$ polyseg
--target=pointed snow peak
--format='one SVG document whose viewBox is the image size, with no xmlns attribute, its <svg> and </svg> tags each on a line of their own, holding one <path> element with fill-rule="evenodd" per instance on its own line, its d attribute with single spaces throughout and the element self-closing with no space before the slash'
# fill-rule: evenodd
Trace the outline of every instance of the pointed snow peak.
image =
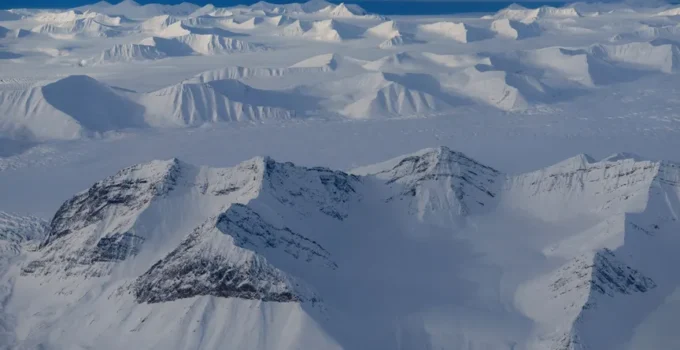
<svg viewBox="0 0 680 350">
<path fill-rule="evenodd" d="M 375 175 L 381 178 L 389 180 L 389 182 L 399 182 L 410 179 L 424 177 L 428 177 L 435 174 L 448 175 L 459 173 L 462 167 L 466 167 L 483 169 L 484 172 L 495 175 L 500 174 L 497 170 L 483 165 L 468 157 L 462 153 L 454 151 L 445 146 L 424 149 L 418 152 L 393 159 L 386 162 L 353 170 L 354 173 L 361 175 Z"/>
<path fill-rule="evenodd" d="M 168 160 L 156 160 L 124 168 L 114 175 L 106 179 L 95 184 L 89 191 L 96 188 L 102 188 L 111 185 L 116 186 L 121 183 L 126 184 L 138 184 L 147 190 L 152 196 L 164 195 L 173 189 L 183 169 L 191 166 L 176 158 L 172 158 Z M 139 192 L 134 195 L 140 195 Z"/>
<path fill-rule="evenodd" d="M 444 146 L 434 148 L 426 149 L 402 160 L 401 164 L 412 164 L 414 172 L 420 173 L 448 175 L 460 173 L 463 169 L 468 167 L 473 168 L 479 168 L 490 174 L 498 174 L 496 170 L 478 163 L 474 160 L 459 152 L 454 151 Z"/>
<path fill-rule="evenodd" d="M 512 3 L 505 9 L 510 10 L 527 10 L 527 8 L 516 3 Z"/>
<path fill-rule="evenodd" d="M 477 162 L 461 153 L 443 147 L 429 148 L 379 164 L 358 169 L 353 173 L 365 175 L 372 175 L 390 185 L 394 185 L 398 192 L 386 200 L 407 200 L 411 212 L 421 220 L 430 222 L 435 225 L 443 224 L 445 226 L 451 223 L 460 223 L 467 215 L 489 210 L 495 203 L 501 183 L 500 179 L 502 175 L 496 170 Z"/>
<path fill-rule="evenodd" d="M 140 4 L 133 0 L 124 0 L 117 4 L 117 5 L 136 6 L 141 6 Z"/>
<path fill-rule="evenodd" d="M 396 158 L 386 162 L 354 170 L 353 173 L 364 175 L 373 175 L 385 180 L 389 183 L 416 183 L 425 180 L 436 180 L 439 178 L 452 177 L 459 177 L 464 178 L 468 176 L 474 176 L 495 177 L 501 174 L 498 171 L 490 167 L 483 165 L 468 157 L 462 153 L 454 151 L 444 146 L 433 148 L 428 148 L 412 154 Z"/>
<path fill-rule="evenodd" d="M 188 165 L 176 158 L 172 158 L 167 160 L 154 160 L 150 162 L 136 165 L 124 169 L 118 172 L 113 178 L 136 179 L 142 179 L 154 181 L 166 181 L 172 179 L 179 171 L 182 166 Z"/>
<path fill-rule="evenodd" d="M 356 189 L 359 185 L 360 181 L 358 177 L 343 172 L 321 167 L 308 168 L 299 166 L 289 162 L 281 163 L 276 161 L 269 157 L 259 157 L 250 161 L 263 165 L 261 190 L 280 203 L 291 206 L 296 211 L 306 216 L 312 215 L 319 212 L 333 219 L 342 220 L 348 216 L 349 204 L 358 194 Z"/>
<path fill-rule="evenodd" d="M 397 36 L 401 35 L 399 31 L 398 27 L 395 21 L 391 20 L 379 24 L 370 28 L 366 30 L 365 34 L 376 37 L 387 39 L 393 38 Z"/>
<path fill-rule="evenodd" d="M 215 6 L 211 4 L 208 4 L 204 6 L 193 12 L 190 16 L 191 17 L 197 17 L 207 15 L 216 10 Z"/>
<path fill-rule="evenodd" d="M 349 9 L 347 7 L 344 3 L 340 3 L 339 5 L 335 6 L 335 8 L 329 13 L 333 16 L 340 17 L 348 17 L 355 16 L 355 14 Z"/>
<path fill-rule="evenodd" d="M 334 6 L 333 4 L 327 1 L 323 0 L 311 0 L 301 5 L 304 11 L 308 13 L 312 12 L 316 12 L 323 9 L 328 7 L 329 6 Z"/>
</svg>

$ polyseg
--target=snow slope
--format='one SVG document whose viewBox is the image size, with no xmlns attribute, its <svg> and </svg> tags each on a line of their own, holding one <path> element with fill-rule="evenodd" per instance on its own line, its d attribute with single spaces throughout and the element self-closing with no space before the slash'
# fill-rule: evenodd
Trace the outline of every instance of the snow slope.
<svg viewBox="0 0 680 350">
<path fill-rule="evenodd" d="M 299 37 L 313 40 L 331 42 L 340 42 L 346 40 L 359 38 L 361 33 L 361 29 L 351 24 L 344 23 L 333 19 L 326 19 L 309 22 L 297 20 L 283 28 L 279 35 L 291 37 Z"/>
<path fill-rule="evenodd" d="M 81 35 L 97 37 L 109 37 L 122 35 L 116 27 L 103 24 L 92 18 L 86 18 L 67 21 L 54 24 L 44 24 L 31 29 L 32 33 L 49 34 L 62 37 L 72 35 Z"/>
<path fill-rule="evenodd" d="M 559 8 L 548 6 L 544 6 L 534 9 L 530 9 L 514 4 L 507 8 L 499 11 L 495 15 L 489 16 L 485 16 L 482 18 L 491 19 L 505 19 L 518 21 L 526 23 L 530 23 L 537 20 L 546 19 L 561 19 L 578 18 L 582 16 L 576 9 L 577 8 L 567 6 Z"/>
<path fill-rule="evenodd" d="M 44 347 L 107 346 L 144 343 L 153 348 L 218 348 L 229 337 L 229 344 L 257 349 L 311 347 L 324 349 L 394 347 L 417 350 L 429 344 L 446 348 L 502 348 L 508 344 L 525 349 L 577 349 L 574 345 L 620 350 L 633 338 L 634 328 L 647 323 L 646 315 L 656 309 L 680 282 L 672 269 L 679 240 L 672 234 L 678 227 L 673 211 L 680 199 L 680 166 L 674 163 L 647 161 L 621 154 L 598 161 L 584 154 L 530 173 L 508 176 L 459 152 L 438 146 L 344 173 L 320 167 L 306 168 L 260 156 L 228 168 L 199 167 L 174 159 L 134 165 L 100 181 L 63 203 L 55 214 L 37 251 L 20 250 L 3 280 L 15 290 L 4 303 L 5 329 L 15 334 L 10 343 Z M 110 306 L 118 312 L 82 320 L 83 316 Z M 10 216 L 11 227 L 42 227 Z M 105 339 L 114 339 L 124 332 L 131 334 L 110 345 Z M 54 312 L 47 314 L 37 312 L 46 308 Z"/>
<path fill-rule="evenodd" d="M 92 59 L 91 63 L 96 64 L 120 62 L 126 62 L 150 60 L 154 60 L 167 57 L 166 53 L 157 49 L 155 46 L 138 44 L 118 44 L 111 48 L 103 51 L 99 56 Z"/>
<path fill-rule="evenodd" d="M 140 42 L 141 45 L 145 45 L 152 46 L 169 56 L 183 56 L 192 54 L 209 55 L 214 55 L 225 54 L 235 52 L 250 52 L 267 50 L 266 46 L 259 44 L 251 43 L 232 38 L 214 34 L 192 34 L 194 33 L 169 38 L 153 37 L 147 38 Z"/>
<path fill-rule="evenodd" d="M 160 15 L 145 20 L 139 25 L 139 29 L 146 32 L 150 32 L 155 33 L 160 32 L 166 29 L 173 24 L 181 20 L 177 18 L 169 15 Z"/>
<path fill-rule="evenodd" d="M 499 19 L 491 22 L 491 30 L 501 37 L 512 39 L 523 39 L 540 35 L 540 27 L 535 23 L 526 24 L 524 23 L 507 19 Z"/>
<path fill-rule="evenodd" d="M 479 64 L 450 75 L 441 80 L 442 87 L 499 109 L 510 111 L 517 110 L 522 110 L 535 103 L 546 102 L 552 98 L 551 89 L 533 76 L 508 72 L 504 70 L 498 70 L 489 65 Z"/>
<path fill-rule="evenodd" d="M 0 92 L 3 117 L 0 121 L 2 133 L 12 138 L 47 139 L 71 139 L 93 132 L 102 132 L 124 128 L 141 127 L 145 125 L 142 119 L 144 109 L 109 87 L 88 76 L 71 76 L 43 86 L 33 87 L 23 90 L 10 90 Z"/>
<path fill-rule="evenodd" d="M 144 94 L 138 97 L 138 102 L 146 107 L 147 120 L 151 125 L 162 126 L 175 126 L 198 125 L 210 122 L 241 121 L 283 120 L 292 118 L 295 114 L 289 110 L 265 105 L 271 101 L 262 100 L 262 105 L 254 105 L 246 102 L 254 102 L 258 101 L 257 95 L 245 100 L 237 101 L 231 96 L 234 91 L 221 89 L 220 80 L 209 84 L 182 83 L 153 92 Z M 237 85 L 236 88 L 241 90 L 246 89 L 246 85 Z"/>
</svg>

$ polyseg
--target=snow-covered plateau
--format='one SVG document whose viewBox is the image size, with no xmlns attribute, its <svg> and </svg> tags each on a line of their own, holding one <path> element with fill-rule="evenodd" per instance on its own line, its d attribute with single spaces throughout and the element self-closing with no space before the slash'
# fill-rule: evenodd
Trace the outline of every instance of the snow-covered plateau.
<svg viewBox="0 0 680 350">
<path fill-rule="evenodd" d="M 214 6 L 141 4 L 128 0 L 115 4 L 103 2 L 72 9 L 0 9 L 0 349 L 188 349 L 611 350 L 680 349 L 680 276 L 675 268 L 680 265 L 680 10 L 676 4 L 583 3 L 530 9 L 514 5 L 496 13 L 428 16 L 387 16 L 369 13 L 355 5 L 314 0 L 306 3 L 244 5 L 224 8 Z"/>
</svg>

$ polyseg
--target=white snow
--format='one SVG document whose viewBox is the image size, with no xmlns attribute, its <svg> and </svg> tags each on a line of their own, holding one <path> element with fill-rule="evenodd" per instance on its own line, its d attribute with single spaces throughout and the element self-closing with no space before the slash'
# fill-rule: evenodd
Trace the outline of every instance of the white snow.
<svg viewBox="0 0 680 350">
<path fill-rule="evenodd" d="M 540 35 L 541 29 L 535 22 L 533 23 L 527 24 L 520 22 L 507 19 L 500 19 L 492 22 L 491 25 L 491 30 L 499 36 L 512 39 L 522 39 Z"/>
<path fill-rule="evenodd" d="M 484 29 L 471 26 L 465 23 L 447 22 L 437 22 L 433 23 L 419 25 L 419 31 L 444 37 L 449 38 L 462 43 L 465 43 L 482 40 L 489 38 L 490 36 Z"/>
<path fill-rule="evenodd" d="M 168 56 L 163 52 L 150 45 L 134 44 L 119 44 L 102 52 L 100 56 L 95 58 L 92 63 L 98 64 L 110 62 L 127 62 L 147 60 L 154 60 L 163 58 Z"/>
<path fill-rule="evenodd" d="M 367 35 L 385 39 L 389 39 L 401 34 L 398 29 L 395 21 L 391 20 L 392 21 L 387 21 L 379 24 L 366 30 L 365 34 Z"/>
<path fill-rule="evenodd" d="M 173 24 L 180 21 L 179 19 L 169 15 L 160 15 L 148 19 L 142 22 L 139 27 L 142 31 L 151 32 L 158 32 L 166 29 Z"/>
<path fill-rule="evenodd" d="M 537 20 L 544 19 L 554 19 L 577 18 L 583 16 L 573 7 L 568 7 L 558 8 L 547 6 L 534 9 L 528 9 L 518 5 L 511 5 L 511 6 L 498 12 L 492 16 L 485 16 L 482 18 L 491 19 L 506 19 L 518 21 L 526 23 L 530 23 Z"/>
<path fill-rule="evenodd" d="M 140 4 L 127 0 L 117 4 L 102 2 L 73 9 L 17 9 L 0 12 L 0 349 L 443 349 L 586 350 L 677 349 L 680 339 L 677 333 L 680 193 L 679 23 L 677 6 L 653 3 L 578 3 L 561 7 L 525 8 L 515 5 L 493 14 L 474 14 L 382 17 L 354 5 L 315 0 L 306 3 L 218 6 Z"/>
<path fill-rule="evenodd" d="M 660 16 L 676 16 L 680 15 L 680 8 L 675 7 L 675 8 L 668 9 L 658 13 L 657 15 Z"/>
</svg>

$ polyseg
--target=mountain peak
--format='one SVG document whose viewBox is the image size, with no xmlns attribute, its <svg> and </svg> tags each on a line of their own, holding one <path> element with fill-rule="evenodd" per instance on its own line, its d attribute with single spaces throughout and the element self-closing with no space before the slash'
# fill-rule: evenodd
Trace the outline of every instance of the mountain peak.
<svg viewBox="0 0 680 350">
<path fill-rule="evenodd" d="M 445 146 L 440 146 L 433 148 L 427 148 L 412 154 L 396 158 L 386 162 L 364 168 L 353 170 L 358 174 L 363 173 L 369 175 L 375 175 L 381 178 L 386 179 L 390 182 L 405 182 L 424 177 L 429 177 L 439 175 L 450 175 L 459 173 L 462 167 L 480 168 L 491 174 L 499 174 L 496 170 L 476 162 L 462 153 L 454 151 Z"/>
<path fill-rule="evenodd" d="M 122 1 L 115 5 L 116 6 L 132 6 L 136 7 L 141 6 L 139 3 L 133 0 L 122 0 Z"/>
<path fill-rule="evenodd" d="M 163 242 L 178 242 L 186 232 L 211 217 L 225 217 L 231 231 L 225 233 L 233 235 L 240 246 L 261 249 L 262 245 L 253 245 L 252 235 L 263 237 L 278 232 L 276 236 L 268 238 L 264 248 L 271 246 L 281 235 L 286 242 L 301 240 L 299 252 L 289 246 L 286 251 L 294 256 L 315 253 L 307 259 L 321 258 L 326 266 L 335 266 L 321 246 L 284 227 L 278 227 L 268 222 L 269 217 L 260 215 L 259 210 L 267 214 L 272 211 L 302 218 L 317 216 L 321 219 L 342 221 L 348 216 L 350 204 L 359 197 L 357 190 L 361 180 L 354 176 L 324 168 L 307 168 L 288 163 L 279 163 L 269 157 L 256 157 L 229 168 L 199 167 L 184 163 L 175 158 L 162 161 L 154 161 L 129 167 L 99 182 L 64 203 L 52 219 L 47 237 L 41 245 L 42 257 L 32 262 L 23 270 L 24 274 L 50 274 L 61 271 L 68 275 L 81 274 L 88 276 L 105 276 L 121 262 L 140 256 L 143 261 L 157 261 Z M 254 226 L 242 227 L 243 220 Z M 163 223 L 149 222 L 151 217 Z M 145 244 L 146 240 L 157 243 Z M 247 232 L 239 234 L 234 230 Z M 262 231 L 265 225 L 270 228 Z"/>
<path fill-rule="evenodd" d="M 481 164 L 459 152 L 453 151 L 447 147 L 442 146 L 434 148 L 428 148 L 412 154 L 396 158 L 383 163 L 354 170 L 353 173 L 376 177 L 397 189 L 397 194 L 387 199 L 388 201 L 409 199 L 411 212 L 417 214 L 421 220 L 428 220 L 435 223 L 441 222 L 458 221 L 469 214 L 475 213 L 486 210 L 496 202 L 496 196 L 500 188 L 502 175 L 497 170 Z"/>
<path fill-rule="evenodd" d="M 116 174 L 96 183 L 88 190 L 80 193 L 63 204 L 57 212 L 52 220 L 48 234 L 41 247 L 48 246 L 59 238 L 81 229 L 97 221 L 101 220 L 107 208 L 113 211 L 112 215 L 123 215 L 117 207 L 122 206 L 133 212 L 141 211 L 154 197 L 164 195 L 173 189 L 179 176 L 182 165 L 177 158 L 163 161 L 155 160 L 147 163 L 135 165 L 121 170 Z"/>
</svg>

